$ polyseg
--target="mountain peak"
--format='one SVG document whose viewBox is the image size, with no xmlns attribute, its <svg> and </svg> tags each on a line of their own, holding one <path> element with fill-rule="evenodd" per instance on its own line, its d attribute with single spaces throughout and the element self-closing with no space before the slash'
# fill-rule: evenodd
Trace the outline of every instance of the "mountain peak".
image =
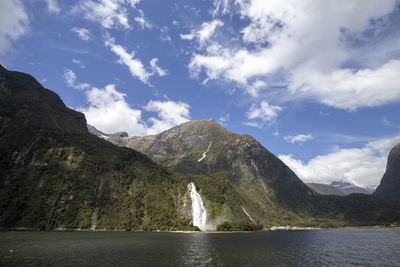
<svg viewBox="0 0 400 267">
<path fill-rule="evenodd" d="M 208 128 L 222 129 L 226 130 L 220 123 L 212 119 L 204 119 L 200 120 L 192 120 L 177 126 L 171 129 L 178 128 L 179 128 L 183 130 L 191 130 L 191 131 L 195 130 L 210 129 Z"/>
</svg>

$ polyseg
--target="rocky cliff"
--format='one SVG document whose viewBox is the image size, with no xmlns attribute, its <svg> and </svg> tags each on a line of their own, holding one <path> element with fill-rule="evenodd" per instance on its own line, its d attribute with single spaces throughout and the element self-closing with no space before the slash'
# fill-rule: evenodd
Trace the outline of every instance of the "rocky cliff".
<svg viewBox="0 0 400 267">
<path fill-rule="evenodd" d="M 374 194 L 379 197 L 390 199 L 400 199 L 400 144 L 397 144 L 390 152 L 388 158 L 386 171 L 382 179 L 380 184 L 377 188 Z"/>
</svg>

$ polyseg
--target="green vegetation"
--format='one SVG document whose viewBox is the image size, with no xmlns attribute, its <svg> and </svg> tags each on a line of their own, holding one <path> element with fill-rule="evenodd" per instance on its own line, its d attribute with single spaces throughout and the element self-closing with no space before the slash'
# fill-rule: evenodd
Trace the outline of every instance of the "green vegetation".
<svg viewBox="0 0 400 267">
<path fill-rule="evenodd" d="M 217 231 L 259 231 L 263 229 L 263 225 L 259 224 L 238 223 L 236 223 L 224 222 L 224 223 L 217 226 Z"/>
</svg>

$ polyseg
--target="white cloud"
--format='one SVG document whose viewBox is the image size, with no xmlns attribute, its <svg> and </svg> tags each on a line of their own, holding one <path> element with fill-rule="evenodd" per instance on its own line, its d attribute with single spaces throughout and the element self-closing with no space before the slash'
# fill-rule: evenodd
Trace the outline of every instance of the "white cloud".
<svg viewBox="0 0 400 267">
<path fill-rule="evenodd" d="M 168 72 L 157 65 L 158 59 L 159 58 L 154 58 L 150 61 L 150 65 L 154 73 L 155 73 L 159 76 L 161 77 L 166 75 L 167 73 Z"/>
<path fill-rule="evenodd" d="M 222 13 L 220 14 L 225 15 L 229 10 L 229 0 L 214 0 L 213 4 L 214 6 L 214 10 L 212 12 L 212 16 L 215 17 L 218 13 Z"/>
<path fill-rule="evenodd" d="M 149 120 L 152 124 L 152 126 L 146 130 L 148 134 L 156 134 L 168 129 L 172 127 L 183 123 L 189 121 L 190 117 L 189 107 L 191 107 L 187 104 L 182 102 L 166 101 L 165 102 L 159 101 L 150 101 L 143 109 L 147 111 L 157 112 L 159 118 L 150 118 Z"/>
<path fill-rule="evenodd" d="M 2 55 L 10 48 L 11 42 L 27 32 L 29 21 L 28 17 L 25 11 L 24 6 L 21 1 L 17 0 L 1 0 L 0 5 L 0 55 Z"/>
<path fill-rule="evenodd" d="M 253 84 L 257 81 L 261 81 L 268 85 L 270 79 L 283 74 L 283 78 L 289 89 L 286 93 L 292 100 L 301 97 L 312 98 L 324 104 L 343 109 L 352 110 L 366 106 L 370 107 L 398 101 L 400 97 L 399 78 L 394 74 L 399 72 L 399 62 L 388 57 L 380 67 L 359 65 L 356 69 L 342 68 L 349 61 L 366 62 L 354 57 L 375 57 L 376 51 L 372 50 L 367 54 L 361 55 L 353 52 L 353 40 L 362 40 L 364 44 L 372 40 L 363 35 L 366 31 L 381 32 L 386 25 L 377 22 L 394 10 L 398 1 L 394 0 L 382 1 L 366 1 L 350 0 L 340 5 L 334 2 L 307 0 L 303 1 L 259 0 L 236 1 L 241 19 L 248 24 L 238 32 L 240 39 L 232 44 L 231 39 L 223 38 L 209 43 L 205 50 L 193 54 L 189 67 L 191 74 L 196 77 L 203 70 L 210 80 L 217 79 L 228 82 L 234 82 L 252 96 L 258 96 Z M 214 3 L 218 11 L 223 2 L 215 0 Z M 194 38 L 197 32 L 192 32 L 193 37 L 189 34 L 186 38 Z"/>
<path fill-rule="evenodd" d="M 86 41 L 87 41 L 91 38 L 91 34 L 89 30 L 85 28 L 82 28 L 74 27 L 70 30 L 73 32 L 77 33 L 78 37 L 83 40 Z"/>
<path fill-rule="evenodd" d="M 56 14 L 60 13 L 61 10 L 58 4 L 57 0 L 43 0 L 46 2 L 48 11 L 49 13 L 53 13 Z"/>
<path fill-rule="evenodd" d="M 313 135 L 311 134 L 297 134 L 299 135 L 291 136 L 285 136 L 284 139 L 289 142 L 293 144 L 294 143 L 298 142 L 300 143 L 308 141 L 314 139 Z"/>
<path fill-rule="evenodd" d="M 84 17 L 89 20 L 100 23 L 104 28 L 109 29 L 116 27 L 122 27 L 126 29 L 130 29 L 131 27 L 128 20 L 128 10 L 129 6 L 134 7 L 140 1 L 128 0 L 102 0 L 98 1 L 88 0 L 82 0 L 78 5 L 73 8 L 72 12 L 75 13 L 83 14 Z"/>
<path fill-rule="evenodd" d="M 217 27 L 221 27 L 225 24 L 221 21 L 216 19 L 216 20 L 211 21 L 202 23 L 201 27 L 197 31 L 193 31 L 189 34 L 180 34 L 181 39 L 187 40 L 191 40 L 195 38 L 196 37 L 201 45 L 203 45 L 211 38 L 215 31 Z"/>
<path fill-rule="evenodd" d="M 64 72 L 63 76 L 65 83 L 66 81 L 67 86 L 71 87 L 75 89 L 82 90 L 87 89 L 91 86 L 87 83 L 76 83 L 76 75 L 72 70 L 68 69 L 67 68 Z"/>
<path fill-rule="evenodd" d="M 259 120 L 262 122 L 260 123 L 254 121 L 246 122 L 246 125 L 260 127 L 267 123 L 270 125 L 274 123 L 278 114 L 278 112 L 282 110 L 282 108 L 278 106 L 271 105 L 267 102 L 266 101 L 262 101 L 259 105 L 253 104 L 251 106 L 249 110 L 246 114 L 248 119 L 251 120 Z"/>
<path fill-rule="evenodd" d="M 146 84 L 150 85 L 149 80 L 150 77 L 156 74 L 159 76 L 165 76 L 168 72 L 157 65 L 158 59 L 154 57 L 150 62 L 151 72 L 147 71 L 146 68 L 140 60 L 140 59 L 135 58 L 135 52 L 128 53 L 122 45 L 115 44 L 115 40 L 113 38 L 109 38 L 105 41 L 105 45 L 111 49 L 111 51 L 119 57 L 119 63 L 127 66 L 132 76 L 137 78 Z"/>
<path fill-rule="evenodd" d="M 392 60 L 375 70 L 365 69 L 355 71 L 348 69 L 337 69 L 327 74 L 323 74 L 319 72 L 312 72 L 304 73 L 304 70 L 299 70 L 294 74 L 290 88 L 294 94 L 299 93 L 312 97 L 327 105 L 343 109 L 352 110 L 362 107 L 371 107 L 389 103 L 397 102 L 400 98 L 400 60 Z"/>
<path fill-rule="evenodd" d="M 305 182 L 329 183 L 336 180 L 347 181 L 360 186 L 369 187 L 374 187 L 378 185 L 385 171 L 388 153 L 393 146 L 400 142 L 400 136 L 396 136 L 391 138 L 386 138 L 367 143 L 363 148 L 349 148 L 343 149 L 337 148 L 334 152 L 324 155 L 320 155 L 312 159 L 307 164 L 297 159 L 292 155 L 279 155 L 278 157 L 287 165 Z"/>
<path fill-rule="evenodd" d="M 152 75 L 152 73 L 147 72 L 147 71 L 143 64 L 140 60 L 135 58 L 135 52 L 133 51 L 129 54 L 121 45 L 115 44 L 115 40 L 112 38 L 108 38 L 110 39 L 106 40 L 105 45 L 110 48 L 112 52 L 116 54 L 119 58 L 119 62 L 120 64 L 124 64 L 128 67 L 130 72 L 133 77 L 136 77 L 144 83 L 149 84 L 148 80 Z"/>
<path fill-rule="evenodd" d="M 80 108 L 79 110 L 84 113 L 89 124 L 93 125 L 100 130 L 109 133 L 124 131 L 128 132 L 131 135 L 146 135 L 146 126 L 141 120 L 141 111 L 136 109 L 131 108 L 125 100 L 125 94 L 118 92 L 113 84 L 109 84 L 104 89 L 93 88 L 87 91 L 87 99 L 89 103 L 89 107 L 85 108 Z"/>
<path fill-rule="evenodd" d="M 140 25 L 142 29 L 146 28 L 150 29 L 152 28 L 152 24 L 144 17 L 144 15 L 143 11 L 139 9 L 138 11 L 139 11 L 140 16 L 134 18 L 135 21 Z"/>
<path fill-rule="evenodd" d="M 194 39 L 195 35 L 196 34 L 191 33 L 189 34 L 180 34 L 181 39 L 186 40 L 190 40 Z"/>
<path fill-rule="evenodd" d="M 247 91 L 250 95 L 250 96 L 254 97 L 258 97 L 260 91 L 261 91 L 266 88 L 267 88 L 267 84 L 263 81 L 259 80 L 255 80 L 255 81 L 247 86 Z"/>
<path fill-rule="evenodd" d="M 159 133 L 181 123 L 188 121 L 190 117 L 189 111 L 190 107 L 188 104 L 182 102 L 166 101 L 149 101 L 144 110 L 148 112 L 156 112 L 158 117 L 151 117 L 147 124 L 142 118 L 142 110 L 132 108 L 125 100 L 126 95 L 116 90 L 114 84 L 109 84 L 104 89 L 94 88 L 86 91 L 89 107 L 78 109 L 85 114 L 88 123 L 105 132 L 110 133 L 121 131 L 125 131 L 134 136 L 140 136 Z"/>
</svg>

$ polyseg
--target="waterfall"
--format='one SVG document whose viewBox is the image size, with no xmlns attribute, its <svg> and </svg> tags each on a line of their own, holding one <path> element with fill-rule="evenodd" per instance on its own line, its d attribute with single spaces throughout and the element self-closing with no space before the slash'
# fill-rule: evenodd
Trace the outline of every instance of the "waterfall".
<svg viewBox="0 0 400 267">
<path fill-rule="evenodd" d="M 192 215 L 193 225 L 198 227 L 201 231 L 203 231 L 207 230 L 206 221 L 207 223 L 207 213 L 203 203 L 203 201 L 199 193 L 197 193 L 196 188 L 193 182 L 192 181 L 189 185 L 188 183 L 188 188 L 190 192 L 190 196 L 192 201 Z"/>
</svg>

